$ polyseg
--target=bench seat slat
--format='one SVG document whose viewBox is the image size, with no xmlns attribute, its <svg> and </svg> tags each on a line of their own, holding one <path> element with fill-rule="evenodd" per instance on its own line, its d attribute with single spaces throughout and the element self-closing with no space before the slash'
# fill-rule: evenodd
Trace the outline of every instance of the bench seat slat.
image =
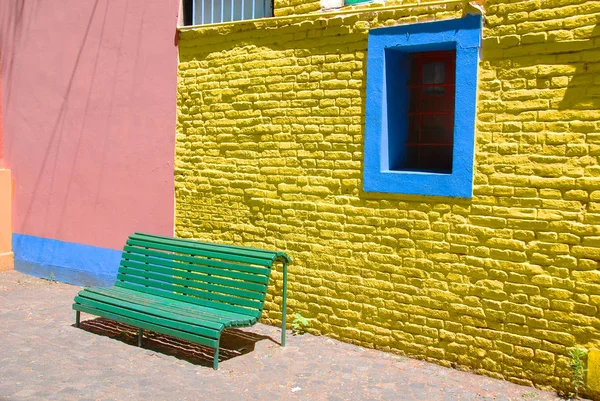
<svg viewBox="0 0 600 401">
<path fill-rule="evenodd" d="M 164 311 L 158 311 L 155 309 L 132 304 L 127 304 L 112 299 L 108 302 L 102 300 L 94 299 L 90 297 L 76 296 L 75 301 L 76 303 L 123 316 L 128 318 L 132 318 L 150 323 L 168 327 L 202 336 L 209 338 L 218 339 L 220 332 L 224 329 L 224 324 L 217 328 L 210 328 L 205 326 L 184 321 L 186 319 Z"/>
<path fill-rule="evenodd" d="M 220 252 L 229 255 L 225 259 L 230 259 L 234 256 L 240 256 L 251 257 L 265 260 L 265 266 L 271 266 L 274 260 L 282 255 L 282 253 L 278 252 L 255 248 L 231 245 L 210 243 L 200 241 L 169 237 L 148 234 L 134 233 L 130 238 L 166 244 L 173 244 L 179 247 L 194 248 L 194 249 Z"/>
<path fill-rule="evenodd" d="M 227 327 L 245 325 L 250 325 L 256 322 L 257 318 L 252 318 L 246 315 L 225 311 L 217 310 L 213 308 L 209 308 L 187 302 L 169 299 L 163 297 L 124 288 L 114 286 L 112 287 L 94 287 L 86 289 L 85 292 L 89 292 L 110 297 L 143 305 L 151 305 L 158 309 L 177 311 L 188 316 L 196 317 L 223 324 Z"/>
<path fill-rule="evenodd" d="M 122 307 L 129 309 L 138 310 L 148 314 L 152 314 L 174 320 L 180 320 L 181 322 L 193 324 L 213 330 L 222 330 L 232 320 L 224 317 L 216 318 L 216 316 L 203 313 L 199 311 L 195 312 L 186 311 L 176 307 L 157 304 L 157 302 L 146 297 L 141 297 L 125 299 L 119 296 L 100 294 L 93 291 L 85 290 L 80 292 L 76 298 L 77 302 L 84 304 L 86 299 L 88 299 Z"/>
<path fill-rule="evenodd" d="M 192 257 L 188 263 L 173 260 L 163 253 L 162 258 L 147 256 L 145 254 L 152 255 L 150 250 L 141 250 L 137 253 L 123 253 L 122 260 L 131 260 L 158 265 L 192 271 L 204 274 L 210 274 L 232 279 L 245 281 L 251 283 L 266 285 L 268 281 L 269 271 L 265 272 L 249 274 L 244 272 L 236 271 L 220 268 L 211 267 L 208 262 L 217 262 L 210 260 L 204 261 L 194 260 L 194 264 L 190 263 L 193 259 Z"/>
<path fill-rule="evenodd" d="M 142 278 L 149 278 L 154 280 L 192 288 L 202 290 L 234 296 L 247 299 L 260 301 L 264 297 L 264 293 L 260 293 L 248 291 L 237 288 L 222 286 L 209 283 L 203 283 L 201 277 L 198 277 L 190 279 L 180 278 L 179 271 L 171 269 L 169 273 L 162 269 L 158 269 L 154 266 L 128 261 L 123 261 L 119 271 L 127 276 L 134 276 Z"/>
<path fill-rule="evenodd" d="M 224 259 L 230 261 L 237 262 L 241 264 L 256 265 L 267 267 L 271 266 L 272 261 L 258 258 L 224 254 L 216 251 L 199 249 L 194 248 L 182 247 L 168 243 L 129 239 L 126 244 L 145 248 L 154 249 L 158 249 L 166 251 L 176 252 L 184 254 L 216 259 Z"/>
<path fill-rule="evenodd" d="M 147 322 L 132 318 L 125 317 L 115 313 L 79 304 L 73 304 L 73 309 L 83 312 L 107 318 L 116 321 L 134 326 L 143 329 L 151 330 L 158 333 L 169 335 L 203 345 L 214 348 L 218 345 L 218 339 L 211 339 L 171 328 Z"/>
<path fill-rule="evenodd" d="M 191 296 L 208 300 L 221 302 L 248 307 L 254 309 L 260 309 L 262 306 L 262 302 L 211 292 L 199 290 L 181 285 L 172 284 L 168 282 L 142 278 L 128 274 L 118 273 L 117 276 L 117 280 L 138 284 L 145 286 L 157 288 L 178 293 L 182 293 Z"/>
<path fill-rule="evenodd" d="M 142 292 L 181 301 L 195 304 L 211 308 L 242 314 L 253 317 L 258 317 L 260 311 L 228 304 L 216 302 L 187 295 L 175 293 L 173 291 L 165 290 L 153 287 L 147 287 L 144 285 L 135 284 L 128 282 L 117 281 L 114 285 L 120 287 Z"/>
</svg>

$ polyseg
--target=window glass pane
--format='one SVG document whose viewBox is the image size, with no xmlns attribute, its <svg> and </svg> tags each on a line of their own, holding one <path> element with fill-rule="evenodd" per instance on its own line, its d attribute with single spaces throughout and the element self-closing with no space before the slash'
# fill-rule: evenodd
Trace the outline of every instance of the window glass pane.
<svg viewBox="0 0 600 401">
<path fill-rule="evenodd" d="M 403 165 L 399 166 L 398 170 L 407 170 L 446 173 L 452 173 L 452 156 L 454 125 L 454 87 L 455 51 L 411 53 L 409 89 L 408 120 L 408 130 L 405 143 L 406 155 Z"/>
<path fill-rule="evenodd" d="M 195 18 L 194 24 L 198 25 L 260 18 L 269 17 L 273 15 L 272 6 L 272 0 L 189 0 L 194 2 L 194 9 L 193 13 Z"/>
<path fill-rule="evenodd" d="M 423 64 L 423 84 L 440 84 L 445 82 L 445 62 L 437 62 L 433 63 Z"/>
<path fill-rule="evenodd" d="M 424 64 L 422 70 L 422 84 L 427 85 L 437 84 L 441 84 L 445 83 L 445 62 L 436 62 L 434 63 Z M 443 94 L 445 89 L 442 85 L 441 87 L 427 87 L 423 89 L 426 94 Z"/>
</svg>

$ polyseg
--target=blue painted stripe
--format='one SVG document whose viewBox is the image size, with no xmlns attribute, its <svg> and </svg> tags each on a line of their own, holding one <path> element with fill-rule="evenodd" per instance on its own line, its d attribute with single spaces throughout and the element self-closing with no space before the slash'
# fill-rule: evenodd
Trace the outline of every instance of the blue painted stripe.
<svg viewBox="0 0 600 401">
<path fill-rule="evenodd" d="M 24 273 L 43 278 L 51 278 L 55 280 L 78 285 L 110 286 L 115 282 L 122 251 L 56 240 L 21 234 L 13 234 L 13 248 L 15 259 L 15 269 Z"/>
</svg>

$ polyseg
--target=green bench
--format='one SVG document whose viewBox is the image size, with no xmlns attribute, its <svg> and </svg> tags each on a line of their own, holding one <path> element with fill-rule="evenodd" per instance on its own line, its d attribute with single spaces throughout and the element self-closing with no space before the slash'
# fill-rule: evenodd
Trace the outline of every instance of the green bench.
<svg viewBox="0 0 600 401">
<path fill-rule="evenodd" d="M 75 297 L 73 307 L 76 311 L 76 327 L 80 325 L 80 313 L 83 312 L 131 325 L 138 328 L 138 345 L 141 346 L 144 329 L 176 337 L 213 348 L 214 352 L 213 368 L 218 369 L 219 345 L 221 334 L 225 328 L 251 326 L 259 320 L 263 309 L 270 273 L 274 263 L 279 262 L 283 263 L 283 285 L 281 345 L 285 347 L 287 266 L 291 261 L 285 253 L 238 246 L 223 245 L 138 233 L 129 236 L 124 248 L 115 285 L 110 287 L 94 287 L 84 289 Z"/>
</svg>

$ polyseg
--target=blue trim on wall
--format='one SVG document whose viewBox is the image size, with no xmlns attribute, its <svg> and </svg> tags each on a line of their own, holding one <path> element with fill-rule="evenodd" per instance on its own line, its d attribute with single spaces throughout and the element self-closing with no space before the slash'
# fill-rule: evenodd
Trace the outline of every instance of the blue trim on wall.
<svg viewBox="0 0 600 401">
<path fill-rule="evenodd" d="M 39 277 L 51 279 L 77 285 L 100 286 L 108 286 L 115 283 L 122 251 L 56 240 L 21 234 L 13 234 L 12 238 L 13 242 L 14 260 L 15 269 L 24 273 Z"/>
<path fill-rule="evenodd" d="M 469 15 L 464 18 L 434 22 L 373 29 L 369 32 L 367 70 L 367 92 L 363 187 L 366 192 L 375 192 L 472 198 L 475 124 L 478 67 L 482 20 L 481 16 Z M 443 50 L 456 49 L 456 75 L 453 162 L 451 174 L 390 170 L 390 164 L 397 165 L 403 154 L 393 147 L 401 146 L 406 135 L 406 126 L 388 120 L 388 113 L 403 112 L 396 107 L 405 107 L 406 99 L 402 96 L 388 95 L 388 90 L 403 84 L 408 74 L 397 73 L 391 76 L 397 83 L 386 82 L 390 77 L 390 64 L 403 64 L 401 53 Z M 390 161 L 390 148 L 395 150 Z M 394 135 L 387 134 L 394 131 Z"/>
<path fill-rule="evenodd" d="M 409 106 L 409 92 L 406 90 L 409 79 L 409 74 L 398 74 L 398 71 L 410 71 L 410 58 L 409 53 L 390 48 L 385 50 L 385 70 L 386 77 L 393 77 L 393 79 L 386 79 L 386 99 L 387 105 L 386 109 L 387 131 L 396 133 L 388 137 L 388 146 L 381 148 L 382 170 L 397 170 L 396 167 L 402 165 L 407 157 L 407 150 L 405 144 L 408 134 L 408 118 L 399 118 L 398 114 L 398 110 L 408 110 Z"/>
</svg>

